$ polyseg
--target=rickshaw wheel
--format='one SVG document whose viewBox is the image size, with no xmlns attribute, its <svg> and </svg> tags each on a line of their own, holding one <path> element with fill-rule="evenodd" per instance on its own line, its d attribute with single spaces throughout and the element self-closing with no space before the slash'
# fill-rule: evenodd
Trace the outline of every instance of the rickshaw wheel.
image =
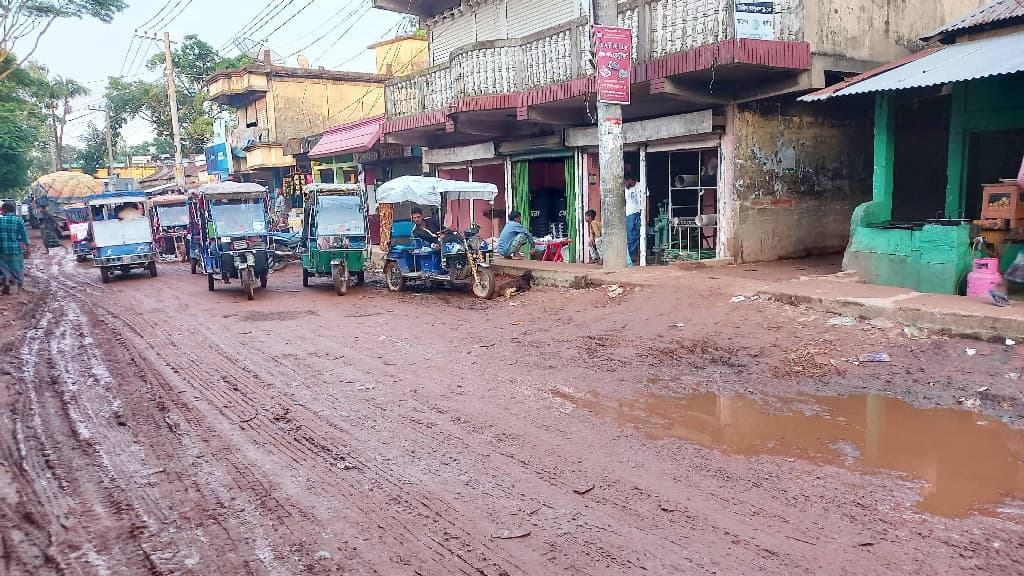
<svg viewBox="0 0 1024 576">
<path fill-rule="evenodd" d="M 149 263 L 148 267 L 151 277 L 157 277 L 158 275 L 157 262 L 153 261 Z"/>
<path fill-rule="evenodd" d="M 388 261 L 383 270 L 387 287 L 391 292 L 400 292 L 404 287 L 405 279 L 397 262 L 393 261 Z"/>
<path fill-rule="evenodd" d="M 265 272 L 259 275 L 259 277 L 260 287 L 265 289 L 268 285 L 268 274 L 269 273 Z"/>
<path fill-rule="evenodd" d="M 195 275 L 196 273 L 197 275 L 197 267 L 198 263 L 196 259 L 194 258 L 190 258 L 190 264 L 191 274 Z"/>
<path fill-rule="evenodd" d="M 308 287 L 309 285 L 309 281 L 310 275 L 307 269 L 303 268 L 302 271 L 302 283 L 303 287 Z"/>
<path fill-rule="evenodd" d="M 488 268 L 477 268 L 477 280 L 473 282 L 472 289 L 475 296 L 485 299 L 491 299 L 495 296 L 496 284 L 494 272 Z"/>
<path fill-rule="evenodd" d="M 208 280 L 208 290 L 212 292 L 213 291 L 215 290 L 215 279 L 213 274 L 207 274 Z"/>
<path fill-rule="evenodd" d="M 105 284 L 110 282 L 110 273 L 109 269 L 105 267 L 100 268 L 101 277 L 101 281 Z"/>
<path fill-rule="evenodd" d="M 342 296 L 347 293 L 348 283 L 348 272 L 346 264 L 343 264 L 332 267 L 332 278 L 337 295 Z"/>
<path fill-rule="evenodd" d="M 254 299 L 254 284 L 255 284 L 252 270 L 247 268 L 242 271 L 240 275 L 241 284 L 246 297 L 250 301 Z"/>
<path fill-rule="evenodd" d="M 353 275 L 354 279 L 353 286 L 361 286 L 365 284 L 365 272 L 358 272 Z"/>
</svg>

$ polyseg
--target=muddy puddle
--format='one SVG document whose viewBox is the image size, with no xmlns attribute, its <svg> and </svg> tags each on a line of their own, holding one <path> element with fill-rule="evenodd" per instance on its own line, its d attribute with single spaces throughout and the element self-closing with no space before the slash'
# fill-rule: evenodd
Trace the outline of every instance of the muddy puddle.
<svg viewBox="0 0 1024 576">
<path fill-rule="evenodd" d="M 709 393 L 681 396 L 651 394 L 634 399 L 616 399 L 593 395 L 578 397 L 556 390 L 551 394 L 595 413 L 635 427 L 652 440 L 680 439 L 744 456 L 782 456 L 858 470 L 871 469 L 902 473 L 921 483 L 919 510 L 947 517 L 963 517 L 973 513 L 1005 516 L 1017 520 L 1024 516 L 1024 431 L 1010 428 L 998 419 L 959 409 L 920 409 L 900 400 L 876 395 L 845 397 L 802 396 L 766 404 L 745 396 L 721 396 Z"/>
</svg>

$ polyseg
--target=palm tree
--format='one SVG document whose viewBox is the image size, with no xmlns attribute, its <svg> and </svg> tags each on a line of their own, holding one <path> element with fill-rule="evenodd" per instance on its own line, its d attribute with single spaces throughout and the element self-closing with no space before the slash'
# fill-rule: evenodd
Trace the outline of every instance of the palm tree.
<svg viewBox="0 0 1024 576">
<path fill-rule="evenodd" d="M 90 95 L 91 91 L 87 88 L 73 79 L 54 76 L 49 82 L 47 97 L 47 106 L 50 112 L 54 136 L 54 155 L 55 171 L 60 171 L 63 167 L 63 144 L 64 132 L 71 110 L 71 101 L 77 98 Z M 60 109 L 60 113 L 58 117 L 58 109 Z"/>
</svg>

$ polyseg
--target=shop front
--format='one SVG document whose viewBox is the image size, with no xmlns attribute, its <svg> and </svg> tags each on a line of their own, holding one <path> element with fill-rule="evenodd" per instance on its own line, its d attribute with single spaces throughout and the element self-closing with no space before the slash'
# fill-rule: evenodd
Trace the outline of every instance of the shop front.
<svg viewBox="0 0 1024 576">
<path fill-rule="evenodd" d="M 1006 55 L 1024 53 L 1024 32 L 955 44 L 923 52 L 883 71 L 870 72 L 804 98 L 811 102 L 846 96 L 873 97 L 875 129 L 873 199 L 855 209 L 851 224 L 851 239 L 845 255 L 844 269 L 856 271 L 868 282 L 936 293 L 965 293 L 967 275 L 975 258 L 987 253 L 1000 258 L 1003 271 L 1024 243 L 1024 199 L 1017 193 L 1015 180 L 1024 152 L 1024 72 L 1006 66 Z"/>
<path fill-rule="evenodd" d="M 715 128 L 715 120 L 711 110 L 624 124 L 624 175 L 632 175 L 647 194 L 646 201 L 642 203 L 639 260 L 640 265 L 661 265 L 679 261 L 714 259 L 721 256 L 719 238 L 720 190 L 720 167 L 722 163 L 721 130 Z M 601 219 L 600 174 L 598 159 L 596 127 L 566 130 L 566 145 L 577 147 L 582 168 L 577 187 L 587 193 L 581 194 L 580 215 L 593 208 Z M 580 230 L 584 236 L 583 246 L 590 240 L 581 219 Z"/>
</svg>

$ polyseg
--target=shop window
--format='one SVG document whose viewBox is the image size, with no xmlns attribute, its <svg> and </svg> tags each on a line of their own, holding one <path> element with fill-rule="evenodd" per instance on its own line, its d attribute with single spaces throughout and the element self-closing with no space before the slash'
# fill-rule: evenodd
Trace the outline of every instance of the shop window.
<svg viewBox="0 0 1024 576">
<path fill-rule="evenodd" d="M 951 114 L 951 96 L 937 95 L 932 97 L 916 98 L 902 103 L 895 109 L 895 129 L 893 175 L 893 195 L 892 221 L 902 223 L 922 223 L 930 219 L 944 217 L 947 177 L 949 130 Z M 952 214 L 947 217 L 955 218 L 961 215 Z"/>
</svg>

